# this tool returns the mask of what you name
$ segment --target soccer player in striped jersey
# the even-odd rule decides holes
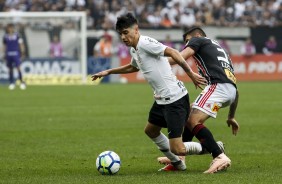
[[[229,112],[227,121],[227,125],[232,127],[232,132],[235,136],[240,128],[235,118],[235,114],[239,96],[236,84],[236,79],[232,63],[230,58],[223,48],[214,40],[207,38],[205,32],[199,27],[193,27],[184,34],[183,38],[186,43],[186,45],[181,54],[185,59],[193,57],[198,68],[198,72],[208,81],[208,84],[196,99],[192,105],[192,108],[186,125],[198,139],[206,150],[212,154],[213,158],[212,164],[211,164],[209,169],[203,173],[214,173],[225,169],[231,165],[231,160],[223,152],[215,141],[211,132],[204,126],[204,122],[210,117],[216,118],[218,110],[229,105]],[[171,64],[175,64],[172,58],[168,58]]]

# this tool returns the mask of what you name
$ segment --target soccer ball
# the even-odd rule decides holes
[[[96,160],[96,167],[99,172],[104,175],[111,175],[115,174],[119,171],[121,163],[120,158],[115,152],[111,151],[105,151],[100,154],[99,155]]]

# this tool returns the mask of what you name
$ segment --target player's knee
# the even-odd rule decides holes
[[[187,121],[186,127],[187,126],[190,130],[191,131],[192,131],[195,125],[196,125],[194,121],[192,120],[194,119],[189,118]]]
[[[147,126],[144,128],[144,130],[145,134],[149,136],[150,135],[150,131]]]
[[[187,122],[186,126],[192,131],[195,126],[199,124],[203,124],[205,122],[203,121],[197,117],[189,117],[188,121]]]
[[[148,137],[153,138],[157,137],[160,133],[161,132],[157,132],[150,128],[146,126],[144,130],[145,133]]]

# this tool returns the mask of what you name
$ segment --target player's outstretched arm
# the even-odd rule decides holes
[[[172,58],[177,64],[183,68],[186,73],[191,79],[196,87],[196,88],[198,87],[202,89],[201,85],[206,85],[206,83],[207,83],[205,78],[194,72],[192,70],[180,53],[176,50],[172,48],[168,47],[165,50],[165,56],[168,56]]]
[[[239,125],[235,118],[235,115],[238,103],[239,95],[239,93],[237,89],[236,92],[236,97],[234,101],[230,106],[228,115],[227,124],[229,128],[231,124],[232,130],[233,135],[237,135],[237,133],[239,130]]]
[[[112,74],[122,74],[131,73],[139,71],[140,70],[130,64],[128,64],[123,66],[115,68],[114,68],[107,70],[102,71],[98,73],[94,74],[91,76],[92,80],[93,81],[99,78]]]

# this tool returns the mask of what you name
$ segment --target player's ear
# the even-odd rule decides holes
[[[198,32],[196,32],[195,36],[198,37],[202,37],[202,35]]]
[[[135,33],[138,33],[139,28],[137,24],[136,25],[135,23],[134,28]]]

